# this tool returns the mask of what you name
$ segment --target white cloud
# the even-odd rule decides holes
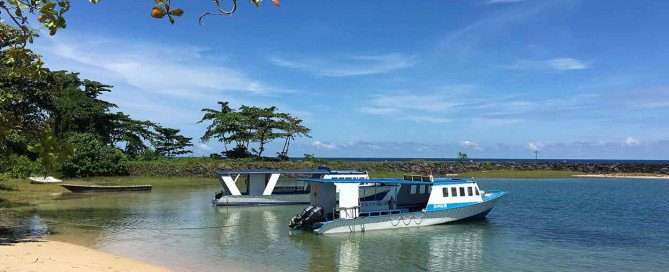
[[[311,145],[317,148],[326,149],[336,149],[337,147],[337,145],[332,143],[325,143],[317,140],[317,141],[312,142],[312,144]]]
[[[401,120],[407,120],[419,123],[445,123],[459,121],[470,121],[470,123],[485,126],[508,126],[544,118],[552,120],[555,113],[572,113],[576,111],[586,111],[592,109],[597,109],[597,103],[601,103],[599,95],[589,94],[579,94],[559,97],[543,98],[533,98],[526,95],[502,95],[491,99],[484,92],[476,92],[477,88],[470,85],[444,87],[438,91],[427,92],[419,90],[387,91],[383,94],[373,95],[366,99],[363,107],[358,110],[363,113]]]
[[[590,64],[580,60],[573,58],[552,58],[554,59],[538,60],[518,60],[511,64],[502,67],[513,70],[548,70],[563,71],[578,70],[582,70],[590,68]]]
[[[408,120],[413,121],[419,123],[428,123],[439,124],[448,123],[452,121],[452,119],[433,116],[423,116],[411,115],[403,118],[404,120]]]
[[[544,144],[539,142],[529,142],[527,146],[529,150],[534,152],[535,151],[541,151],[544,146]]]
[[[387,107],[372,106],[370,107],[368,106],[361,109],[360,110],[361,112],[374,115],[387,115],[398,112],[398,109]]]
[[[624,142],[626,146],[632,146],[639,145],[641,142],[639,140],[632,137],[627,137]]]
[[[556,70],[581,70],[589,68],[588,64],[582,61],[572,58],[556,58],[547,61],[547,64],[551,67]]]
[[[479,20],[459,28],[446,34],[439,44],[440,48],[449,52],[450,57],[454,56],[458,57],[467,56],[478,49],[479,46],[497,44],[487,42],[497,40],[501,36],[509,33],[509,30],[518,25],[520,25],[532,20],[548,10],[554,10],[555,7],[569,5],[568,1],[532,1],[533,5],[519,5],[520,7],[514,7],[502,10],[492,13],[488,16],[482,16]],[[491,0],[486,4],[509,4],[510,0]]]
[[[206,151],[210,151],[212,148],[208,145],[204,143],[199,143],[195,145],[197,146],[196,147],[200,150]]]
[[[268,60],[273,64],[280,67],[295,69],[320,76],[331,77],[344,77],[359,76],[388,73],[394,71],[407,68],[414,66],[417,59],[413,56],[397,53],[391,53],[380,55],[368,55],[324,58],[290,58],[275,56],[270,57]]]
[[[86,39],[71,39],[60,35],[56,38],[45,39],[44,50],[48,56],[47,60],[63,63],[69,67],[74,66],[83,66],[82,71],[94,70],[99,72],[93,78],[98,79],[108,77],[108,82],[120,82],[140,89],[158,93],[195,99],[216,95],[220,97],[220,91],[233,91],[260,94],[265,94],[282,90],[256,79],[244,72],[210,58],[205,54],[208,49],[180,44],[159,44],[133,40],[131,41],[90,37]]]
[[[481,149],[480,145],[478,143],[468,140],[466,140],[461,142],[461,146],[468,149],[479,150]]]

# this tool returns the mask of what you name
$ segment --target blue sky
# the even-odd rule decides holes
[[[290,155],[314,154],[325,157],[453,157],[459,150],[479,158],[530,158],[536,149],[543,158],[669,159],[669,76],[669,31],[669,1],[486,0],[406,1],[284,1],[279,9],[268,3],[258,10],[242,0],[237,14],[232,17],[209,17],[202,26],[197,24],[197,15],[211,8],[211,1],[172,1],[187,12],[175,25],[148,17],[153,1],[124,1],[103,1],[97,6],[74,2],[67,28],[52,38],[45,35],[34,45],[51,68],[78,71],[85,77],[114,85],[114,92],[105,97],[136,118],[154,120],[182,131],[197,140],[204,130],[198,123],[201,107],[215,107],[218,99],[236,104],[273,105],[302,117],[312,130],[312,138],[299,140]],[[220,143],[195,143],[194,152],[198,155],[221,151]]]

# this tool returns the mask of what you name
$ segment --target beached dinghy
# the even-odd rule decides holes
[[[84,185],[66,184],[62,184],[61,186],[72,192],[76,193],[95,192],[118,192],[141,191],[152,191],[152,185],[129,185],[125,186],[109,185]]]
[[[62,180],[55,178],[51,176],[46,176],[48,177],[29,177],[29,180],[34,184],[48,184],[61,183],[62,181]]]
[[[367,172],[354,170],[332,170],[325,167],[321,167],[316,169],[238,169],[220,170],[216,172],[220,177],[220,182],[223,190],[215,195],[213,203],[219,206],[246,206],[269,205],[285,205],[308,204],[310,188],[307,183],[302,182],[294,178],[290,178],[279,180],[281,175],[294,177],[298,176],[314,178],[331,179],[369,179]]]
[[[476,182],[457,179],[435,179],[431,176],[406,176],[402,179],[335,180],[315,179],[305,179],[311,186],[310,205],[292,219],[289,225],[292,229],[308,230],[324,234],[402,228],[434,225],[470,219],[484,218],[493,208],[495,204],[505,193],[500,191],[481,191]]]

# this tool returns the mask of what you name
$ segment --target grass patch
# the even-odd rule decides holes
[[[570,178],[574,175],[585,174],[581,172],[565,171],[555,170],[492,170],[488,171],[483,171],[467,172],[459,174],[458,176],[464,178],[472,177],[481,178]]]
[[[145,176],[130,176],[128,177],[95,177],[71,179],[65,180],[64,183],[72,184],[91,185],[151,185],[155,187],[173,187],[196,186],[211,184],[217,182],[216,178],[194,177],[167,177]]]
[[[14,189],[11,191],[3,191],[0,194],[0,208],[12,208],[38,205],[40,204],[52,201],[63,193],[69,192],[58,184],[32,184],[26,179],[11,179],[3,182],[2,184]],[[218,182],[213,178],[187,177],[93,177],[92,178],[66,179],[63,183],[91,185],[138,185],[149,184],[157,188],[203,186]]]

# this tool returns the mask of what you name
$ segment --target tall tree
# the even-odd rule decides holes
[[[276,131],[282,128],[281,123],[279,118],[281,114],[277,112],[277,108],[273,106],[265,108],[256,107],[244,105],[240,107],[240,112],[246,119],[249,125],[250,125],[248,129],[253,137],[252,139],[258,143],[258,149],[252,149],[258,157],[262,157],[262,154],[265,150],[266,144],[282,136]]]
[[[224,145],[224,153],[229,157],[245,157],[249,156],[249,145],[253,140],[254,136],[251,122],[249,116],[245,115],[229,106],[229,102],[225,102],[219,101],[220,110],[206,108],[201,110],[204,112],[202,119],[197,123],[210,122],[204,134],[201,138],[202,142],[207,142],[212,139],[216,139]],[[229,149],[227,144],[233,144],[233,148]]]
[[[112,143],[117,146],[124,146],[124,153],[131,158],[138,158],[148,150],[147,143],[150,143],[154,141],[157,133],[151,130],[157,125],[149,121],[142,121],[131,119],[130,116],[118,111],[114,116],[113,122],[114,124],[114,128],[111,134]]]
[[[278,112],[277,108],[273,106],[269,107],[261,107],[242,105],[238,110],[230,107],[228,102],[217,102],[221,106],[220,110],[206,108],[202,110],[204,113],[202,118],[199,123],[206,122],[210,122],[201,140],[206,142],[212,139],[217,139],[224,144],[226,157],[243,157],[251,149],[257,157],[262,157],[266,149],[266,145],[278,138],[285,138],[284,143],[279,156],[283,158],[287,156],[290,143],[295,137],[302,136],[308,137],[309,129],[302,125],[302,120],[287,113]],[[232,143],[236,145],[232,150],[228,150],[227,144]],[[251,144],[257,145],[251,148]]]
[[[303,125],[302,124],[303,120],[300,119],[289,114],[282,114],[281,116],[282,120],[280,122],[281,129],[283,130],[284,143],[281,151],[279,154],[279,158],[284,159],[288,159],[288,154],[291,140],[292,142],[297,137],[312,137],[309,135],[310,129]]]
[[[161,127],[156,125],[155,129],[157,133],[153,143],[156,151],[160,154],[167,157],[172,157],[183,154],[192,153],[192,151],[185,149],[192,146],[191,139],[193,138],[186,137],[179,134],[180,130],[176,129]]]

